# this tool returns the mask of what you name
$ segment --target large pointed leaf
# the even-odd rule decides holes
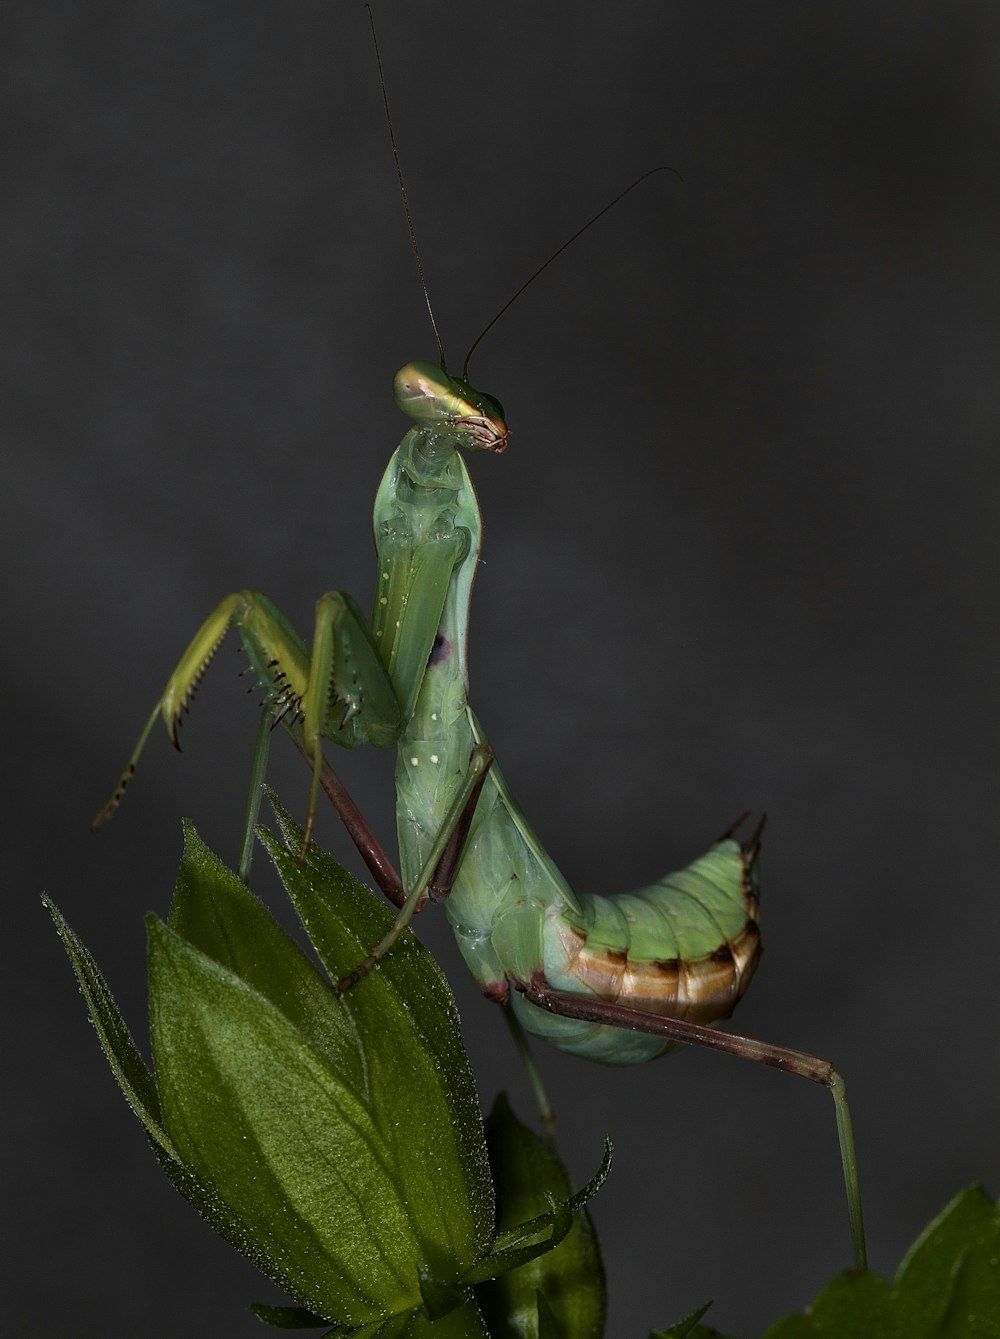
[[[329,988],[308,956],[282,928],[255,895],[205,846],[190,823],[185,821],[183,853],[168,925],[191,945],[229,969],[272,1002],[317,1050],[326,1055],[345,1083],[351,1083],[360,1098],[367,1096],[366,1062],[351,1010],[337,1007]],[[372,894],[364,889],[369,902],[374,902]]]
[[[149,919],[150,1011],[155,1084],[92,958],[54,908],[54,916],[109,1061],[171,1181],[206,1219],[303,1305],[300,1309],[273,1312],[375,1334],[459,1334],[444,1312],[465,1316],[466,1333],[485,1333],[465,1275],[487,1255],[493,1228],[492,1190],[479,1110],[450,994],[430,956],[407,934],[382,968],[343,999],[258,901],[189,831],[169,924]],[[334,979],[350,971],[384,933],[391,918],[371,894],[314,849],[303,867],[271,838],[269,847]],[[434,1298],[434,1323],[425,1309],[424,1296]]]
[[[408,935],[383,967],[341,1000],[259,902],[189,832],[169,926],[150,922],[150,978],[152,1037],[164,1123],[187,1171],[221,1199],[256,1256],[268,1255],[267,1272],[316,1314],[352,1324],[368,1324],[421,1306],[421,1279],[461,1306],[461,1275],[483,1255],[492,1231],[492,1199],[478,1108],[449,992],[430,958]],[[289,831],[296,855],[264,839],[332,978],[348,973],[383,934],[391,919],[371,894],[315,848],[300,865],[301,835]]]
[[[904,1258],[895,1281],[894,1292],[900,1333],[934,1339],[951,1339],[960,1335],[1000,1335],[1000,1210],[977,1185],[960,1193],[927,1228]]]
[[[704,1303],[686,1316],[665,1330],[650,1331],[649,1339],[709,1339],[709,1336],[715,1336],[717,1332],[699,1324],[701,1317],[705,1315],[712,1305],[711,1300]],[[718,1335],[718,1339],[725,1339],[723,1335]]]
[[[192,947],[166,926],[150,918],[151,1035],[164,1122],[181,1161],[198,1179],[211,1183],[254,1247],[271,1261],[270,1274],[310,1309],[332,1320],[363,1322],[420,1304],[414,1271],[420,1257],[410,1225],[407,1202],[367,1108],[278,1008],[232,972]]]
[[[124,1094],[145,1128],[154,1152],[162,1168],[175,1187],[218,1233],[251,1258],[264,1272],[268,1271],[269,1260],[247,1241],[240,1223],[235,1219],[210,1183],[200,1179],[182,1164],[163,1126],[159,1098],[153,1079],[135,1044],[113,997],[92,956],[50,900],[43,897],[43,902],[52,915],[77,977],[92,1021],[105,1054]]]
[[[172,1158],[176,1154],[163,1127],[158,1096],[154,1081],[136,1045],[106,982],[92,956],[49,898],[43,897],[43,903],[51,915],[68,955],[102,1048],[123,1093],[152,1140]]]
[[[493,1197],[477,1095],[461,1037],[453,996],[433,959],[410,932],[405,933],[381,964],[342,998],[359,1034],[364,1036],[368,1103],[413,1209],[413,1230],[423,1243],[422,1263],[445,1284],[456,1282],[455,1262],[463,1258],[467,1267],[485,1251],[493,1230]],[[392,924],[393,915],[362,885],[313,844],[301,862],[301,831],[278,805],[274,805],[286,844],[285,848],[266,833],[260,834],[331,981],[337,981],[360,963]]]

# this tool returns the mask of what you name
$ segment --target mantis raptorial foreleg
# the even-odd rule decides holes
[[[91,827],[97,830],[119,806],[156,719],[161,715],[174,746],[179,748],[178,728],[203,676],[230,626],[236,629],[265,697],[262,724],[255,755],[247,817],[247,833],[253,830],[255,799],[266,763],[268,736],[273,725],[283,719],[297,738],[313,769],[305,841],[313,825],[323,764],[321,736],[325,734],[348,747],[364,742],[388,746],[399,736],[401,714],[397,697],[366,620],[350,595],[330,591],[317,602],[312,654],[275,604],[259,592],[246,590],[227,596],[201,625],[167,682],[109,801],[92,820]],[[244,837],[241,873],[249,866],[249,836]]]

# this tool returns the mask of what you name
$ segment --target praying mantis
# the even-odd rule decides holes
[[[502,404],[467,381],[468,357],[461,377],[450,376],[442,363],[409,362],[394,377],[395,402],[412,424],[390,460],[375,496],[376,589],[370,621],[349,594],[332,590],[318,600],[311,647],[267,596],[251,589],[230,594],[206,617],[166,683],[111,798],[91,823],[99,828],[117,808],[158,717],[176,745],[179,721],[227,631],[235,629],[264,697],[240,866],[246,879],[270,733],[281,722],[309,762],[311,779],[304,841],[310,840],[321,787],[330,796],[377,882],[401,907],[394,929],[338,987],[354,987],[429,897],[442,900],[461,952],[483,994],[511,1009],[523,1030],[574,1054],[611,1065],[641,1064],[686,1043],[704,1046],[791,1072],[828,1087],[834,1098],[855,1263],[865,1267],[865,1246],[856,1160],[844,1082],[828,1062],[795,1050],[721,1032],[710,1026],[729,1016],[749,985],[760,956],[757,862],[762,824],[741,839],[739,822],[689,865],[631,893],[601,898],[572,891],[514,799],[468,699],[467,643],[472,589],[482,546],[482,518],[463,452],[503,453],[509,432]],[[323,756],[324,739],[346,748],[394,746],[399,876]]]
[[[729,1016],[750,982],[760,951],[756,870],[760,827],[741,843],[732,829],[689,866],[633,893],[606,898],[573,893],[515,802],[467,699],[467,639],[471,592],[481,546],[483,521],[461,450],[503,452],[509,432],[500,402],[427,362],[413,362],[396,373],[395,402],[414,421],[385,471],[375,498],[376,592],[370,624],[350,595],[331,591],[318,600],[311,652],[273,602],[257,591],[228,595],[204,621],[166,684],[114,793],[91,825],[99,828],[116,808],[158,716],[175,742],[179,719],[227,630],[234,627],[266,696],[251,793],[258,795],[269,733],[278,720],[289,728],[313,769],[306,832],[311,832],[320,785],[330,792],[362,854],[385,891],[398,893],[383,853],[324,762],[322,739],[348,747],[397,744],[397,825],[404,899],[396,929],[344,983],[348,989],[384,951],[430,892],[442,897],[460,949],[484,994],[513,1008],[524,1030],[583,1057],[620,1065],[644,1062],[685,1043],[707,1046],[795,1073],[828,1087],[834,1096],[856,1263],[863,1267],[865,1250],[854,1145],[843,1081],[829,1063],[797,1051],[717,1031],[707,1025]],[[251,803],[241,871],[246,874],[256,809]]]

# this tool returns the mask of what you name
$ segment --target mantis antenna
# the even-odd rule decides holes
[[[406,220],[409,237],[421,287],[437,346],[441,370],[448,372],[443,343],[434,313],[421,255],[417,241],[413,219],[394,132],[372,6],[366,2],[365,7],[368,14],[392,152]],[[593,215],[540,264],[502,306],[475,338],[464,359],[461,380],[467,381],[469,364],[473,353],[485,336],[523,293],[544,271],[548,266],[602,217],[644,181],[656,173],[668,171],[683,183],[682,175],[670,165],[658,165],[642,173]]]
[[[467,380],[468,367],[473,353],[481,341],[512,305],[546,268],[596,222],[650,176],[663,171],[671,172],[682,183],[683,179],[678,171],[669,165],[660,165],[647,170],[636,178],[618,194],[600,209],[553,252],[549,256],[521,285],[496,313],[474,340],[466,355],[461,376],[463,381]]]
[[[442,371],[447,372],[446,359],[443,344],[432,306],[421,255],[417,241],[413,220],[394,133],[372,7],[369,2],[365,6],[368,14],[388,129],[398,182],[401,194],[410,242],[416,265],[420,284],[437,345],[439,361]]]

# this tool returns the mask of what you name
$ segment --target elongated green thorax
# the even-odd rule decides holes
[[[503,451],[508,431],[499,402],[426,362],[407,363],[394,378],[396,404],[416,422],[391,458],[375,499],[374,527],[379,566],[372,624],[375,640],[400,702],[404,721],[412,714],[451,587],[465,572],[465,604],[479,547],[481,526],[478,505],[458,449]]]

